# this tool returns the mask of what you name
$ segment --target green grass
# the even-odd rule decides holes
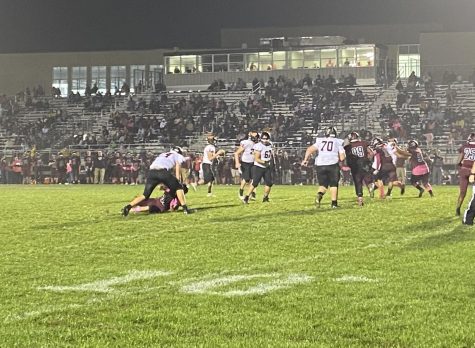
[[[454,217],[457,187],[435,187],[436,198],[416,199],[416,189],[409,188],[404,198],[396,191],[392,200],[368,199],[364,209],[356,207],[353,187],[341,189],[340,210],[330,210],[327,195],[321,209],[313,208],[315,187],[274,187],[269,205],[256,201],[244,207],[238,199],[236,187],[216,187],[216,197],[207,198],[204,188],[188,195],[189,206],[199,209],[196,214],[185,216],[181,213],[121,217],[119,211],[143,187],[123,186],[0,186],[0,194],[4,203],[0,217],[0,347],[149,347],[154,346],[263,347],[475,347],[475,230],[461,225],[460,219]],[[58,292],[43,288],[49,286],[77,286],[129,275],[132,271],[169,273],[112,285],[94,284],[83,290]],[[196,288],[204,281],[227,280],[234,276],[247,276],[240,280],[202,289],[199,294],[184,291]],[[292,276],[297,277],[295,284],[285,283]],[[250,289],[259,293],[241,294]]]

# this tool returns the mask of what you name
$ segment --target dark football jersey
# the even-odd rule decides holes
[[[475,144],[466,143],[459,148],[459,153],[463,154],[462,163],[462,167],[469,168],[471,169],[475,160]]]
[[[347,145],[345,147],[346,156],[348,165],[351,167],[358,164],[365,164],[369,161],[368,158],[368,150],[369,144],[365,141],[358,140],[351,142]]]
[[[413,169],[420,165],[427,165],[426,161],[424,159],[422,152],[419,148],[409,148],[408,150],[411,155],[410,161],[412,170]]]

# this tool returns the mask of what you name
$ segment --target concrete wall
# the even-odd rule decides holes
[[[421,67],[423,71],[429,71],[433,74],[435,78],[440,78],[445,70],[452,71],[463,76],[466,80],[475,67],[475,32],[462,32],[446,33],[439,32],[437,33],[421,33],[420,38]]]
[[[163,52],[171,50],[168,49],[164,50],[128,51],[81,52],[55,53],[33,53],[11,54],[0,54],[0,94],[14,94],[28,86],[32,87],[41,84],[48,92],[52,82],[52,68],[55,66],[65,66],[69,67],[78,66],[92,66],[103,65],[107,66],[122,65],[164,65]]]
[[[229,48],[232,47],[241,47],[241,43],[247,43],[248,47],[259,47],[259,38],[272,37],[325,36],[342,36],[352,40],[359,41],[363,43],[390,44],[410,44],[419,42],[419,36],[420,32],[439,31],[444,31],[442,24],[432,23],[424,23],[422,24],[412,24],[394,25],[390,24],[378,25],[338,25],[310,26],[279,28],[275,27],[247,29],[233,28],[225,28],[221,30],[221,46]]]

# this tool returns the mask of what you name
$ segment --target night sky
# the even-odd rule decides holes
[[[158,0],[154,1],[134,0],[95,0],[0,0],[0,53],[19,52],[78,51],[167,48],[177,46],[181,48],[209,48],[220,47],[220,28],[243,28],[250,27],[340,24],[394,24],[434,22],[443,24],[447,31],[475,31],[475,0],[356,0],[352,1],[328,0],[276,0],[272,1],[224,0]]]

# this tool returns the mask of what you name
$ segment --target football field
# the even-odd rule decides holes
[[[463,226],[454,215],[458,187],[434,187],[434,199],[426,194],[418,200],[416,189],[409,187],[403,197],[395,188],[392,200],[367,199],[363,209],[356,205],[353,186],[341,188],[339,209],[331,209],[328,194],[319,210],[313,204],[316,188],[311,186],[274,186],[270,204],[258,200],[245,206],[238,200],[236,187],[220,186],[215,188],[215,197],[207,197],[204,186],[188,194],[189,207],[198,209],[195,214],[174,213],[121,217],[120,208],[143,190],[143,186],[0,186],[3,205],[0,215],[0,347],[7,347],[395,347],[475,347],[475,228]],[[263,194],[259,186],[258,199]]]

